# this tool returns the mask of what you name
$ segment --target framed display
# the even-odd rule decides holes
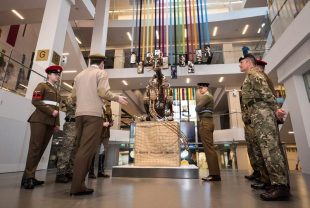
[[[195,63],[200,64],[202,63],[202,50],[200,49],[196,49],[195,52]]]
[[[185,67],[186,65],[186,55],[184,54],[180,54],[179,57],[178,62],[180,67]]]
[[[194,73],[195,72],[194,69],[194,63],[192,61],[188,61],[188,73]]]
[[[143,74],[144,72],[144,61],[140,61],[137,68],[137,73],[139,74]]]
[[[163,69],[168,69],[169,68],[168,61],[168,57],[163,57],[163,66],[162,64]]]

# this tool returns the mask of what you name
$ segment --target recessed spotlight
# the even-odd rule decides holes
[[[74,87],[69,84],[65,82],[63,82],[63,84],[71,89],[74,89],[72,88]]]
[[[159,34],[157,29],[156,32],[156,39],[159,40]]]
[[[67,70],[65,71],[61,72],[63,73],[76,73],[78,71],[76,70]]]
[[[66,52],[61,55],[66,56],[70,55],[70,53]]]
[[[248,24],[246,25],[245,26],[243,30],[242,35],[246,34],[247,30],[249,26]]]
[[[287,133],[291,134],[294,134],[294,131],[290,131]]]
[[[186,78],[186,82],[187,84],[190,83],[190,78]]]
[[[83,44],[82,43],[79,39],[80,38],[75,37],[75,38],[79,44]]]
[[[132,38],[130,33],[128,32],[127,31],[127,35],[130,41],[132,41]]]
[[[259,35],[261,31],[261,28],[259,28],[257,32]]]
[[[21,19],[24,20],[24,18],[20,13],[13,9],[14,10],[11,10],[13,13]]]
[[[218,27],[216,26],[215,25],[213,32],[213,33],[214,38],[217,34]]]
[[[262,23],[261,27],[263,28],[265,25],[265,23]]]
[[[219,80],[220,84],[222,81],[223,83],[224,77],[220,77]]]
[[[128,84],[127,81],[123,80],[122,81],[125,86],[129,85]]]

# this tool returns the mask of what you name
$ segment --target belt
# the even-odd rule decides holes
[[[260,98],[256,98],[251,100],[245,105],[248,107],[249,107],[258,102],[260,102],[264,100]]]
[[[43,103],[48,105],[59,106],[59,103],[54,101],[44,100],[42,100]]]
[[[213,114],[213,111],[209,110],[204,110],[198,113],[200,114],[205,113],[209,113]]]
[[[65,117],[65,121],[68,122],[75,122],[75,117]]]

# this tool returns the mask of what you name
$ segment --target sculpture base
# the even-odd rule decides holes
[[[122,166],[113,166],[112,169],[112,177],[124,177],[145,178],[166,178],[187,179],[198,179],[199,177],[199,171],[198,167],[194,165],[175,167],[161,167],[143,166],[126,165]]]

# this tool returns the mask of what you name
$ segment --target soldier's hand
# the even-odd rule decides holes
[[[103,126],[106,127],[110,126],[109,125],[109,122],[103,122]]]
[[[278,109],[275,113],[277,118],[279,119],[283,119],[286,114],[286,112],[282,109]]]
[[[123,96],[119,96],[118,103],[122,104],[123,105],[127,105],[128,103],[127,97]]]
[[[55,110],[54,110],[52,114],[53,117],[57,117],[59,113],[59,111]]]

